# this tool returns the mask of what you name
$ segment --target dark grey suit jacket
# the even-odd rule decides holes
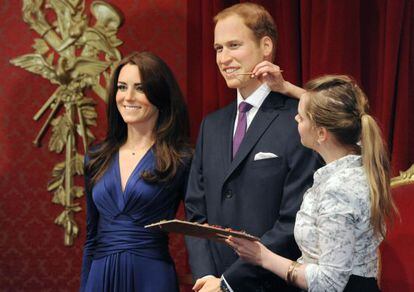
[[[294,118],[297,112],[297,101],[272,91],[266,98],[253,120],[234,159],[232,159],[232,143],[234,122],[236,114],[236,102],[206,117],[202,123],[190,173],[185,202],[187,219],[196,222],[218,225],[244,231],[261,238],[262,243],[279,255],[296,260],[300,255],[293,236],[293,231],[296,213],[300,207],[304,191],[311,185],[313,173],[319,164],[316,154],[302,146]],[[263,269],[240,260],[231,248],[225,244],[187,236],[186,240],[192,272],[195,279],[207,275],[223,276],[234,291],[289,291],[283,280]],[[277,155],[277,158],[254,160],[255,155],[260,152],[270,152]]]

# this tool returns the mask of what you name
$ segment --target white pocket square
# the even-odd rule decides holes
[[[256,154],[255,153],[254,160],[255,161],[260,160],[273,158],[277,158],[278,156],[276,154],[268,152],[260,152]]]

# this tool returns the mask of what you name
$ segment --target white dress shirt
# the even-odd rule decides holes
[[[252,121],[259,109],[262,104],[271,91],[271,89],[267,86],[266,82],[259,87],[249,96],[245,99],[244,100],[240,93],[238,89],[237,92],[237,114],[235,120],[233,132],[233,137],[235,134],[236,128],[237,128],[239,112],[238,110],[240,103],[244,101],[248,103],[253,106],[252,107],[246,114],[246,119],[247,125],[246,132],[249,127]]]

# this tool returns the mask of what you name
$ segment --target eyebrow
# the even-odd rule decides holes
[[[120,84],[127,85],[127,83],[122,81],[119,81],[116,83]],[[133,84],[135,85],[142,85],[142,83],[140,82],[136,83]]]
[[[235,39],[233,40],[229,40],[223,43],[224,44],[218,43],[220,44],[215,43],[214,46],[215,47],[220,46],[227,45],[231,43],[239,42],[242,43],[242,40],[239,40]]]

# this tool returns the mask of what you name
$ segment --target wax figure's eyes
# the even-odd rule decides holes
[[[233,42],[229,44],[230,49],[236,49],[240,47],[241,45],[241,43],[237,42]]]
[[[122,83],[121,83],[117,85],[117,89],[120,91],[126,91],[128,87],[127,86],[126,84]],[[143,91],[143,85],[140,83],[134,85],[134,89],[138,92],[142,93]]]
[[[125,91],[127,88],[128,87],[124,84],[118,84],[117,87],[118,90],[121,91]]]
[[[215,46],[214,47],[215,51],[217,52],[221,52],[223,48],[222,46],[217,45]]]
[[[142,93],[143,91],[143,85],[141,84],[136,84],[135,86],[135,90]]]

